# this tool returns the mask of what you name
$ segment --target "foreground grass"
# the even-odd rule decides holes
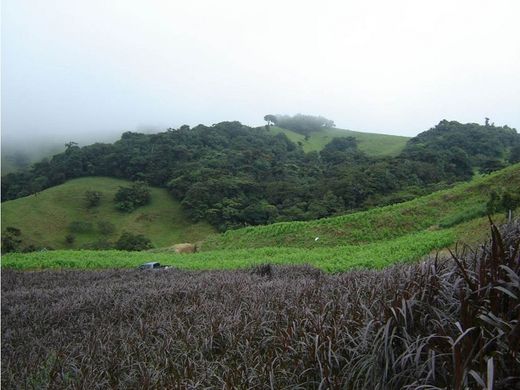
[[[283,247],[268,247],[253,249],[218,250],[184,255],[168,253],[110,251],[73,251],[67,250],[8,254],[2,257],[2,267],[17,269],[79,268],[131,268],[148,261],[157,261],[164,265],[168,265],[188,270],[237,269],[268,263],[275,264],[308,264],[328,272],[337,272],[355,268],[380,268],[396,263],[416,260],[434,251],[451,245],[455,239],[454,231],[449,230],[425,232],[400,237],[396,239],[364,245],[347,245],[312,249]]]
[[[182,242],[197,242],[215,231],[208,223],[192,223],[184,213],[180,204],[170,196],[165,189],[151,188],[151,203],[130,213],[121,212],[114,208],[113,198],[120,186],[127,186],[131,182],[105,177],[87,177],[68,181],[64,184],[50,188],[38,194],[2,203],[2,227],[12,226],[21,229],[25,246],[30,244],[40,247],[55,248],[80,248],[88,244],[103,240],[115,241],[123,231],[146,235],[151,239],[154,246],[158,247],[167,246]],[[75,233],[76,239],[73,245],[65,244],[65,236],[69,234],[68,225],[74,221],[84,221],[92,224],[92,231],[84,233]],[[100,206],[89,210],[85,206],[84,195],[86,190],[95,190],[103,193]],[[102,221],[108,221],[116,227],[114,233],[108,236],[99,232],[97,224]]]
[[[318,151],[322,150],[326,144],[330,143],[333,138],[350,137],[354,137],[358,142],[358,149],[373,157],[392,156],[398,155],[404,148],[409,137],[381,134],[360,132],[356,131],[333,128],[325,129],[311,133],[307,141],[304,135],[282,128],[271,126],[270,131],[275,134],[282,133],[286,135],[289,139],[295,143],[300,144],[305,152]]]
[[[325,274],[310,267],[272,266],[268,265],[247,270],[190,272],[173,269],[151,272],[132,270],[68,270],[33,272],[2,270],[1,389],[95,389],[99,388],[130,389],[176,388],[181,389],[389,389],[516,389],[520,380],[520,364],[518,322],[520,311],[520,266],[516,249],[520,244],[520,226],[517,222],[503,229],[502,237],[494,227],[492,244],[475,252],[459,252],[456,258],[441,258],[389,267],[381,271],[359,270],[333,275]]]

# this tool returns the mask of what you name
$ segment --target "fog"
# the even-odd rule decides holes
[[[122,131],[155,131],[184,124],[210,124],[226,120],[238,120],[247,125],[261,125],[265,114],[290,114],[301,113],[322,115],[335,121],[337,127],[363,131],[413,136],[444,119],[482,123],[487,116],[497,124],[520,128],[520,4],[517,0],[355,1],[251,1],[229,0],[212,1],[104,0],[3,0],[2,5],[2,105],[2,138],[4,144],[18,143],[25,146],[48,142],[76,141],[82,143],[114,140]]]

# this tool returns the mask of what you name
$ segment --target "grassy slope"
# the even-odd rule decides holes
[[[310,249],[283,247],[270,247],[251,249],[232,249],[181,255],[169,252],[143,252],[103,251],[54,251],[10,254],[3,256],[2,266],[19,269],[70,268],[119,268],[134,267],[147,261],[157,261],[164,265],[171,265],[179,268],[195,270],[208,269],[229,269],[244,268],[267,263],[278,264],[309,264],[329,272],[336,272],[358,267],[381,268],[397,262],[411,261],[424,256],[435,250],[441,249],[452,244],[455,238],[451,228],[442,231],[413,234],[390,240],[363,245],[348,245]]]
[[[24,237],[31,237],[32,241],[28,239],[23,243],[53,248],[80,247],[85,244],[104,238],[97,230],[97,221],[108,221],[116,225],[116,232],[107,239],[115,241],[122,231],[126,231],[143,234],[151,239],[154,246],[166,246],[181,242],[193,242],[201,240],[214,231],[212,227],[205,223],[192,224],[182,212],[180,203],[176,201],[163,189],[151,188],[152,203],[140,208],[131,213],[123,213],[116,210],[112,199],[119,186],[129,185],[128,181],[98,177],[89,177],[72,180],[66,183],[46,190],[38,194],[2,203],[2,228],[13,226],[21,229]],[[64,238],[68,233],[68,226],[70,222],[79,220],[92,222],[95,231],[88,233],[76,234],[76,242],[71,246],[65,245]],[[101,191],[103,196],[100,206],[90,210],[85,209],[84,192],[89,189]]]
[[[357,267],[381,268],[396,262],[416,260],[434,251],[450,246],[461,239],[467,242],[474,242],[483,238],[489,230],[487,218],[474,215],[475,210],[480,210],[485,203],[491,189],[520,190],[520,163],[494,174],[478,178],[471,182],[461,184],[453,188],[405,203],[348,215],[308,222],[284,223],[237,230],[213,236],[205,242],[204,252],[188,255],[180,255],[165,251],[132,253],[115,251],[68,251],[38,252],[26,254],[9,254],[3,257],[2,266],[23,269],[60,268],[106,268],[133,267],[147,261],[155,261],[185,269],[232,269],[267,263],[282,264],[310,264],[327,271],[335,272]],[[495,221],[499,223],[504,217],[496,214]],[[454,225],[443,229],[438,225]]]
[[[320,150],[334,138],[339,137],[347,137],[351,136],[357,139],[359,143],[359,149],[371,156],[394,156],[400,153],[409,139],[409,137],[360,132],[335,128],[325,129],[312,133],[307,142],[304,136],[293,131],[272,126],[269,130],[274,134],[283,133],[292,141],[296,143],[301,142],[305,152],[316,151]]]
[[[360,244],[367,244],[382,240],[387,240],[427,230],[431,231],[438,230],[440,225],[459,225],[468,214],[474,220],[473,212],[482,210],[492,189],[506,188],[514,192],[520,191],[520,163],[488,176],[480,177],[468,183],[462,183],[451,189],[441,191],[407,202],[341,216],[306,222],[290,222],[228,231],[223,234],[209,237],[204,246],[205,250],[232,248],[254,248],[272,246],[284,246],[314,248],[329,246]],[[461,229],[461,234],[468,229]]]

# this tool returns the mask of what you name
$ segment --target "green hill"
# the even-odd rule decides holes
[[[380,268],[399,262],[412,261],[419,259],[433,252],[453,245],[458,240],[472,243],[482,239],[489,230],[489,223],[483,215],[491,191],[519,193],[520,187],[520,163],[498,172],[412,201],[343,216],[312,221],[284,223],[228,231],[224,234],[210,235],[203,245],[203,252],[181,255],[173,253],[166,249],[134,253],[119,251],[77,251],[73,250],[7,254],[3,258],[2,267],[25,269],[64,268],[107,268],[134,267],[144,262],[154,261],[184,269],[229,269],[244,268],[267,263],[278,264],[309,264],[329,272],[338,272],[357,267]],[[504,220],[504,213],[499,213],[493,217],[498,224]]]
[[[301,144],[305,152],[315,151],[319,151],[334,138],[341,137],[354,137],[358,142],[359,149],[368,155],[376,157],[381,156],[396,156],[403,150],[407,142],[410,138],[409,137],[370,133],[334,128],[328,128],[313,132],[309,135],[308,139],[303,135],[293,131],[274,126],[270,126],[270,131],[274,134],[283,133],[293,142]]]
[[[474,224],[485,215],[485,205],[489,198],[491,191],[520,193],[520,163],[492,174],[477,178],[467,183],[459,184],[450,189],[441,191],[406,202],[341,216],[303,222],[287,222],[228,231],[222,234],[209,237],[204,244],[204,250],[271,247],[277,246],[314,248],[344,245],[363,245],[386,240],[392,240],[406,235],[427,231],[435,231],[456,226],[472,220]],[[465,226],[458,229],[458,235],[468,237],[467,231],[471,226]]]
[[[209,225],[201,222],[195,224],[189,220],[182,210],[180,203],[176,201],[163,189],[151,188],[151,203],[138,209],[131,213],[124,213],[115,209],[112,199],[119,187],[129,185],[128,181],[102,177],[87,177],[69,181],[61,185],[50,188],[34,195],[2,203],[2,230],[9,226],[18,228],[22,231],[23,246],[32,245],[38,247],[65,248],[80,248],[104,239],[111,241],[117,240],[122,231],[143,234],[150,239],[155,247],[162,247],[181,242],[195,242],[203,239],[215,230]],[[76,239],[72,245],[65,243],[65,237],[69,232],[69,223],[79,221],[92,225],[90,231],[83,233],[75,233]],[[86,190],[94,190],[102,192],[101,205],[90,210],[85,207],[84,195]],[[107,221],[114,225],[115,231],[108,235],[99,232],[98,222]]]

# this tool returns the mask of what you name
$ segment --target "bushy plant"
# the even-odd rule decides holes
[[[124,232],[120,237],[116,243],[116,249],[130,251],[137,251],[149,249],[153,247],[150,239],[141,234],[135,234],[127,232]]]
[[[2,233],[1,244],[1,252],[4,253],[14,252],[18,250],[22,241],[21,238],[21,230],[15,227],[6,227]]]
[[[86,205],[89,209],[97,206],[101,203],[102,194],[100,191],[90,190],[86,190],[84,196]]]
[[[126,212],[130,212],[141,206],[143,206],[149,203],[151,199],[151,195],[150,191],[148,187],[144,182],[139,181],[134,183],[129,187],[120,187],[116,194],[114,198],[114,202],[116,203],[116,208],[122,211]]]

